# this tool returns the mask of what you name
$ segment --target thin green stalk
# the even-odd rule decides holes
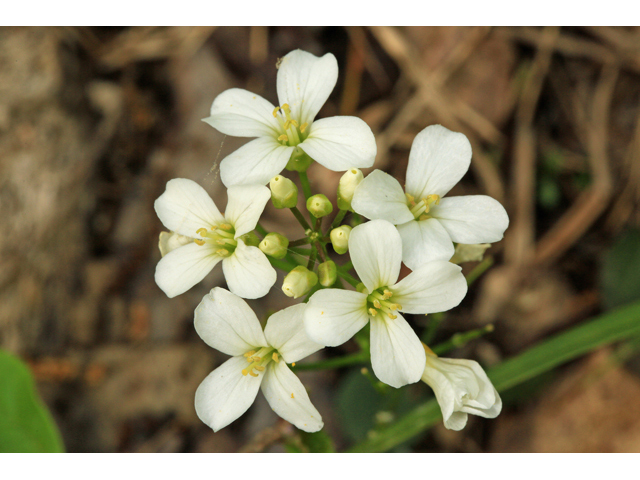
[[[345,216],[348,212],[348,210],[340,210],[334,219],[331,225],[331,229],[337,228],[341,223]]]
[[[426,329],[422,335],[421,339],[427,345],[432,342],[442,321],[444,321],[446,317],[446,313],[442,312],[438,312],[430,315],[429,318],[429,322]]]
[[[338,265],[338,269],[343,270],[341,271],[347,272],[353,268],[353,265],[351,261],[349,261],[344,264],[339,266]]]
[[[322,264],[323,263],[327,260],[324,253],[322,244],[319,242],[315,242],[315,246],[317,250],[318,256],[320,259]]]
[[[307,200],[312,196],[311,189],[308,177],[306,173],[307,172],[299,172],[298,171],[301,184],[305,198],[305,200]]]
[[[444,354],[456,348],[462,347],[471,341],[493,331],[495,327],[491,324],[481,328],[455,334],[448,340],[433,347],[432,351],[438,355]]]
[[[296,247],[304,245],[307,245],[311,243],[311,239],[308,237],[307,237],[293,241],[289,243],[289,247]]]
[[[362,351],[357,353],[348,355],[341,357],[310,363],[297,365],[291,368],[294,372],[300,370],[316,370],[340,368],[352,365],[366,363],[369,359],[369,353]]]
[[[317,253],[317,249],[312,249],[307,265],[307,269],[313,271],[314,269],[316,256],[318,252]]]
[[[337,271],[338,276],[342,278],[355,287],[360,283],[359,281],[344,271],[343,271],[339,269]]]
[[[306,231],[311,229],[311,227],[307,221],[297,207],[292,207],[290,210],[299,222],[305,231],[306,233]]]
[[[494,261],[493,256],[488,256],[483,259],[483,261],[476,266],[467,276],[466,278],[468,286],[470,286],[484,273],[493,265]]]
[[[300,255],[309,256],[313,250],[312,248],[291,247],[290,248],[289,246],[289,250],[296,254]]]

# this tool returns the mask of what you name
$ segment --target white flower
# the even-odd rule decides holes
[[[179,236],[172,242],[161,242],[166,253],[156,267],[155,280],[159,287],[171,298],[183,293],[199,282],[221,261],[225,277],[230,290],[243,298],[259,298],[266,295],[276,280],[276,273],[264,253],[254,246],[247,246],[240,237],[254,229],[270,195],[269,188],[260,185],[240,186],[228,188],[228,203],[224,217],[205,190],[195,182],[185,179],[173,179],[168,182],[165,192],[156,200],[154,206],[157,214],[164,226]],[[181,245],[185,237],[191,237],[188,243]]]
[[[320,290],[311,297],[304,318],[305,326],[310,339],[327,346],[336,346],[345,342],[371,321],[370,342],[372,367],[377,377],[382,381],[396,388],[419,381],[424,369],[425,353],[419,338],[399,312],[422,314],[445,311],[457,306],[466,294],[467,284],[459,266],[443,261],[435,261],[426,264],[398,282],[402,253],[402,242],[397,230],[392,224],[383,220],[375,220],[353,228],[349,240],[349,249],[354,267],[364,285],[364,292],[335,289]]]
[[[313,121],[337,82],[338,70],[336,58],[330,53],[319,58],[307,52],[294,50],[282,58],[277,75],[277,91],[280,107],[275,107],[264,98],[242,89],[230,89],[217,96],[211,108],[211,116],[203,120],[226,135],[245,137],[258,137],[225,158],[220,165],[221,179],[226,186],[241,184],[265,184],[282,171],[290,160],[302,159],[305,154],[332,171],[343,171],[353,167],[371,167],[377,151],[373,134],[365,122],[356,117],[340,116]]]
[[[459,431],[465,427],[469,413],[487,418],[496,418],[502,410],[502,402],[498,393],[484,371],[477,362],[471,360],[440,358],[431,352],[427,351],[426,365],[421,379],[433,389],[443,414],[444,424],[447,429]]]
[[[302,317],[306,304],[299,304],[282,310],[269,317],[264,333],[255,314],[244,300],[221,288],[213,288],[195,310],[195,328],[200,337],[210,346],[232,357],[209,374],[197,389],[195,397],[195,409],[200,419],[215,431],[222,429],[242,415],[253,404],[260,386],[271,407],[277,414],[300,429],[309,432],[315,432],[324,427],[321,416],[312,404],[302,383],[286,364],[296,362],[319,350],[323,347],[310,341],[303,328]]]
[[[452,132],[438,124],[426,128],[416,136],[410,152],[406,176],[406,195],[397,179],[377,169],[366,177],[357,188],[352,203],[352,209],[370,219],[384,219],[396,224],[402,238],[403,248],[403,262],[413,270],[426,262],[438,259],[449,260],[454,253],[453,242],[467,244],[491,243],[501,240],[509,222],[508,216],[502,205],[493,198],[482,195],[443,198],[468,170],[471,158],[471,146],[464,134]]]

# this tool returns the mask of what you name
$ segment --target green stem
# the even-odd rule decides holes
[[[307,200],[312,196],[311,189],[308,177],[306,173],[307,172],[299,172],[298,171],[301,184],[306,201]]]
[[[274,258],[267,255],[267,257],[269,261],[273,267],[278,268],[286,272],[290,272],[298,264],[294,265],[290,264],[288,261],[275,259]]]
[[[331,229],[337,228],[341,223],[345,216],[348,212],[348,210],[340,210],[334,219],[331,225]]]
[[[323,248],[320,242],[315,242],[315,244],[318,254],[319,259],[320,257],[321,263],[323,263],[326,261],[326,258],[323,251]]]
[[[354,287],[356,287],[360,282],[356,279],[347,273],[343,271],[338,269],[337,272],[338,276],[344,279]]]
[[[266,236],[268,232],[267,231],[260,223],[257,223],[255,229],[256,231],[264,237]]]
[[[488,256],[480,263],[468,274],[466,280],[469,287],[484,273],[493,265],[494,261],[493,256]]]
[[[432,342],[435,336],[440,325],[446,318],[446,313],[442,312],[438,312],[433,314],[429,316],[428,321],[428,325],[421,338],[423,342],[427,345]]]
[[[289,247],[296,247],[304,245],[307,245],[311,243],[311,239],[308,237],[307,237],[293,241],[289,243]]]
[[[297,365],[291,368],[294,372],[300,370],[316,370],[340,368],[352,365],[365,363],[369,358],[368,352],[361,351],[357,353],[348,355],[341,357],[310,363]]]
[[[312,248],[291,247],[290,247],[289,246],[289,250],[290,250],[296,254],[299,255],[309,256],[313,250]]]
[[[317,249],[312,249],[307,265],[307,269],[312,271],[314,270],[314,266],[317,253]]]
[[[311,228],[309,224],[304,217],[297,207],[292,207],[290,210],[299,222],[305,231],[310,230]]]
[[[495,327],[491,324],[484,327],[466,332],[454,334],[450,339],[433,347],[433,352],[440,356],[456,348],[462,347],[471,341],[493,331]]]
[[[338,269],[343,270],[341,271],[347,272],[353,268],[353,265],[351,261],[349,261],[344,264],[340,266],[338,266]]]

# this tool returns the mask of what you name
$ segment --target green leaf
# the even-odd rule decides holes
[[[37,395],[30,372],[26,365],[14,356],[0,350],[0,452],[33,453],[63,452],[64,449],[60,435],[50,415]]]
[[[505,391],[593,350],[611,343],[640,335],[640,301],[603,315],[558,335],[535,346],[521,354],[487,371],[488,375],[498,391]],[[389,450],[429,428],[442,417],[438,403],[434,399],[421,405],[375,436],[350,448],[352,452],[381,452]]]
[[[621,235],[610,249],[605,254],[600,276],[600,281],[605,307],[611,308],[626,304],[633,301],[640,300],[640,232],[632,230]]]

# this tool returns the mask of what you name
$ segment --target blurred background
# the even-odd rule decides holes
[[[232,87],[249,89],[276,104],[276,60],[297,47],[318,55],[333,52],[340,67],[338,83],[319,116],[358,115],[371,126],[379,146],[375,165],[404,182],[409,146],[420,129],[437,123],[466,134],[473,146],[472,168],[450,195],[487,194],[503,203],[512,220],[504,240],[487,251],[494,264],[474,283],[464,301],[434,331],[424,316],[409,319],[419,333],[427,330],[437,344],[455,333],[493,324],[496,329],[447,355],[475,359],[489,368],[587,320],[640,299],[640,28],[344,28],[340,27],[0,28],[0,348],[24,361],[70,452],[216,452],[305,450],[304,438],[272,412],[262,395],[244,416],[216,435],[197,419],[193,405],[194,391],[206,375],[227,358],[204,344],[193,330],[193,309],[212,286],[225,285],[219,266],[201,284],[175,299],[168,299],[153,281],[161,226],[152,206],[170,178],[191,178],[206,187],[222,211],[227,197],[218,175],[218,162],[247,140],[226,137],[202,122],[217,94]],[[503,392],[504,411],[495,421],[471,417],[465,431],[447,431],[438,420],[433,427],[392,448],[396,451],[441,452],[640,451],[640,342],[636,339],[601,348]],[[398,390],[381,388],[357,367],[299,373],[338,451],[372,437],[433,394],[423,382]],[[292,216],[268,205],[261,224],[295,238],[302,236]],[[314,164],[309,171],[313,189],[334,198],[339,174]],[[280,292],[281,277],[267,297],[250,303],[260,316],[295,303]],[[312,362],[358,350],[352,342],[314,355]]]

